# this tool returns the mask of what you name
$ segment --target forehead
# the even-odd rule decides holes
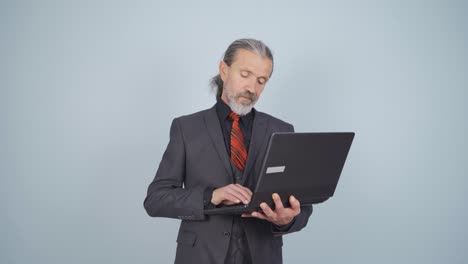
[[[253,52],[243,49],[239,49],[236,54],[234,61],[231,66],[238,68],[241,70],[248,70],[252,72],[258,76],[266,77],[270,76],[272,69],[272,62],[269,58],[261,56]]]

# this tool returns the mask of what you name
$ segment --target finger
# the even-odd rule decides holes
[[[223,200],[227,200],[235,203],[240,203],[241,201],[237,196],[227,191],[226,191],[223,196]]]
[[[235,184],[240,187],[244,190],[251,196],[252,196],[253,192],[248,188],[239,184]]]
[[[252,212],[251,215],[253,217],[265,220],[269,219],[268,218],[265,214],[258,212]]]
[[[247,195],[240,190],[235,184],[231,184],[227,186],[226,187],[226,192],[228,192],[233,195],[234,195],[240,199],[242,201],[248,200],[248,199]]]
[[[242,201],[244,204],[248,204],[250,201],[250,197],[248,197],[237,188],[233,187],[227,190],[227,192],[236,197],[240,201],[238,202]]]
[[[245,188],[238,184],[232,184],[228,186],[228,188],[229,190],[234,191],[241,194],[246,198],[247,198],[249,201],[251,196],[248,191],[245,190],[248,188]]]
[[[275,211],[282,210],[284,209],[284,207],[279,195],[276,193],[275,192],[272,196],[275,206]]]
[[[233,205],[238,203],[234,202],[233,202],[229,200],[225,200],[221,203],[224,205]]]
[[[249,189],[242,186],[243,185],[236,184],[232,186],[232,190],[233,189],[242,194],[245,198],[246,199],[243,199],[249,201],[246,203],[250,202],[252,194],[250,190]]]
[[[253,217],[251,213],[244,213],[240,216],[243,217]]]
[[[300,211],[300,204],[299,200],[295,198],[295,197],[291,195],[289,199],[289,200],[291,207],[294,211]]]
[[[276,213],[268,206],[269,205],[268,204],[264,203],[264,202],[260,204],[260,206],[262,209],[265,215],[271,218],[272,218],[276,217]]]

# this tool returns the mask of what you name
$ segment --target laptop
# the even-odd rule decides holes
[[[271,135],[256,186],[249,204],[224,205],[217,207],[205,209],[204,213],[209,215],[228,214],[239,214],[257,211],[261,211],[260,203],[265,202],[273,209],[272,193],[278,193],[285,207],[289,207],[289,198],[292,194],[300,201],[301,205],[306,205],[322,203],[333,196],[355,134],[354,132],[301,133],[289,132],[278,132]]]

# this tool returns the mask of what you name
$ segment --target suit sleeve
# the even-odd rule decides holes
[[[279,227],[273,224],[271,224],[271,228],[272,232],[276,235],[282,235],[299,231],[304,228],[307,224],[310,216],[312,213],[313,209],[312,205],[308,205],[304,206],[301,206],[301,211],[293,220],[290,224],[285,226]],[[294,132],[294,127],[290,124],[289,130],[290,132]]]
[[[183,187],[186,174],[185,167],[185,149],[182,131],[178,119],[174,119],[171,126],[170,133],[170,140],[160,163],[154,179],[148,187],[147,195],[144,201],[144,207],[149,215],[153,217],[159,217],[178,218],[184,220],[204,220],[205,216],[203,213],[203,197],[204,189],[190,188]]]

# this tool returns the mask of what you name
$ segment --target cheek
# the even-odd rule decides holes
[[[263,91],[265,87],[266,86],[262,85],[258,87],[257,86],[256,93],[258,94],[256,94],[259,98],[260,96]]]
[[[236,82],[234,78],[230,77],[229,79],[228,77],[224,83],[224,86],[229,89],[231,90],[235,89],[236,85]]]
[[[240,77],[236,79],[236,83],[240,85],[240,86],[244,86],[249,85],[249,81],[248,78],[244,78]]]
[[[248,85],[248,82],[243,78],[232,78],[231,80],[231,84],[234,89],[234,90],[239,91],[243,90],[244,87]]]

